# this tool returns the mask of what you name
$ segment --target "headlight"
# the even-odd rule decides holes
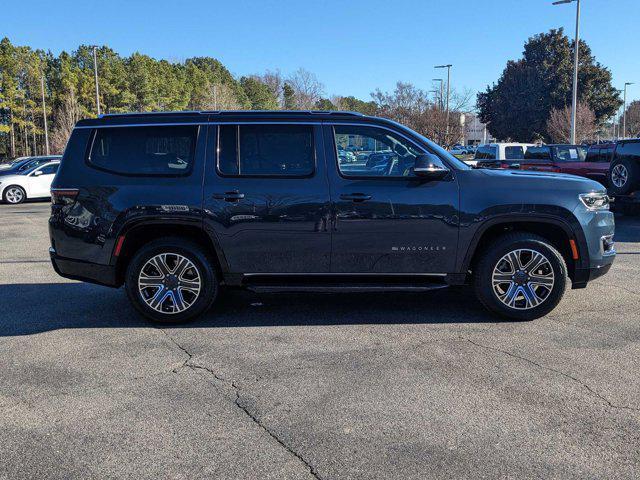
[[[594,211],[605,210],[609,210],[610,199],[606,193],[586,193],[579,195],[581,202],[585,205],[587,209]]]

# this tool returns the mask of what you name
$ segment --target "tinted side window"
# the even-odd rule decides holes
[[[640,161],[640,142],[622,142],[617,145],[615,152],[616,158],[621,160],[626,159],[633,161]]]
[[[486,146],[481,146],[476,150],[475,159],[480,160],[496,160],[496,147]]]
[[[524,159],[543,160],[551,160],[551,152],[549,147],[543,147],[528,147],[524,155]]]
[[[308,125],[281,125],[257,124],[255,125],[224,125],[219,127],[218,146],[218,170],[225,175],[256,176],[307,176],[313,174],[315,166],[315,159],[313,139],[313,127]]]
[[[509,146],[505,147],[505,159],[509,160],[514,159],[524,159],[524,150],[522,146]]]
[[[193,163],[198,127],[185,125],[186,126],[130,127],[97,128],[87,160],[90,165],[115,173],[129,175],[183,175],[189,172]]]

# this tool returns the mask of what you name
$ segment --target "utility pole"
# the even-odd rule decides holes
[[[577,94],[578,72],[579,50],[579,32],[580,10],[580,0],[560,0],[553,2],[553,5],[565,4],[574,2],[576,2],[576,24],[574,46],[574,64],[573,79],[572,100],[571,123],[570,144],[576,144],[576,127],[577,105]]]
[[[626,82],[624,85],[623,114],[623,118],[622,139],[626,138],[626,109],[627,111],[626,104],[626,96],[627,86],[632,85],[633,85],[633,82]]]
[[[47,121],[46,104],[45,99],[44,78],[44,74],[42,74],[41,79],[41,90],[42,98],[43,120],[45,140],[45,147],[46,155],[49,155],[50,153],[48,134]]]
[[[442,111],[444,109],[443,102],[443,84],[444,80],[441,78],[437,78],[432,80],[440,83],[439,104],[439,109]]]
[[[444,65],[435,66],[434,68],[447,68],[447,83],[446,106],[446,124],[445,143],[449,142],[448,141],[449,133],[449,108],[450,86],[450,70],[453,64],[448,64]]]
[[[97,48],[95,45],[93,48],[94,76],[95,80],[96,99],[97,115],[101,115],[100,103],[99,96],[98,70],[97,67]]]

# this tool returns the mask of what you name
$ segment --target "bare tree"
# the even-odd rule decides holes
[[[284,104],[283,93],[283,89],[285,80],[279,70],[273,71],[268,70],[262,75],[258,75],[254,76],[267,86],[273,95],[277,100],[281,108]]]
[[[628,105],[626,112],[626,132],[627,137],[640,137],[640,100],[635,100]],[[620,121],[622,122],[622,118]]]
[[[571,107],[566,105],[564,108],[557,109],[552,109],[547,124],[547,131],[553,142],[562,143],[567,143],[570,141]],[[576,113],[576,141],[581,142],[592,139],[597,131],[597,127],[595,115],[586,103],[579,102]]]
[[[64,98],[63,102],[55,111],[53,129],[51,139],[52,153],[62,153],[64,150],[75,125],[82,117],[81,107],[75,95],[73,87]]]
[[[290,85],[294,90],[295,104],[298,109],[308,110],[313,109],[316,103],[321,99],[324,92],[324,86],[312,72],[300,68],[287,78],[286,83]]]

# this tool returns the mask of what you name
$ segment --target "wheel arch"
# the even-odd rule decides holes
[[[162,221],[149,221],[138,223],[124,227],[118,235],[115,244],[112,256],[116,269],[116,281],[120,286],[124,281],[127,266],[137,251],[143,246],[154,240],[169,237],[175,237],[184,238],[194,242],[202,247],[212,260],[214,268],[221,278],[223,273],[228,270],[226,261],[217,241],[202,226],[191,223],[170,223]]]
[[[488,220],[479,227],[472,240],[462,261],[461,272],[467,272],[471,271],[481,252],[498,237],[508,232],[521,231],[536,234],[548,240],[562,255],[567,265],[569,276],[573,281],[575,269],[581,268],[588,257],[588,252],[584,235],[563,219],[549,216],[528,216],[507,216]],[[573,240],[579,257],[575,260],[570,240]]]

